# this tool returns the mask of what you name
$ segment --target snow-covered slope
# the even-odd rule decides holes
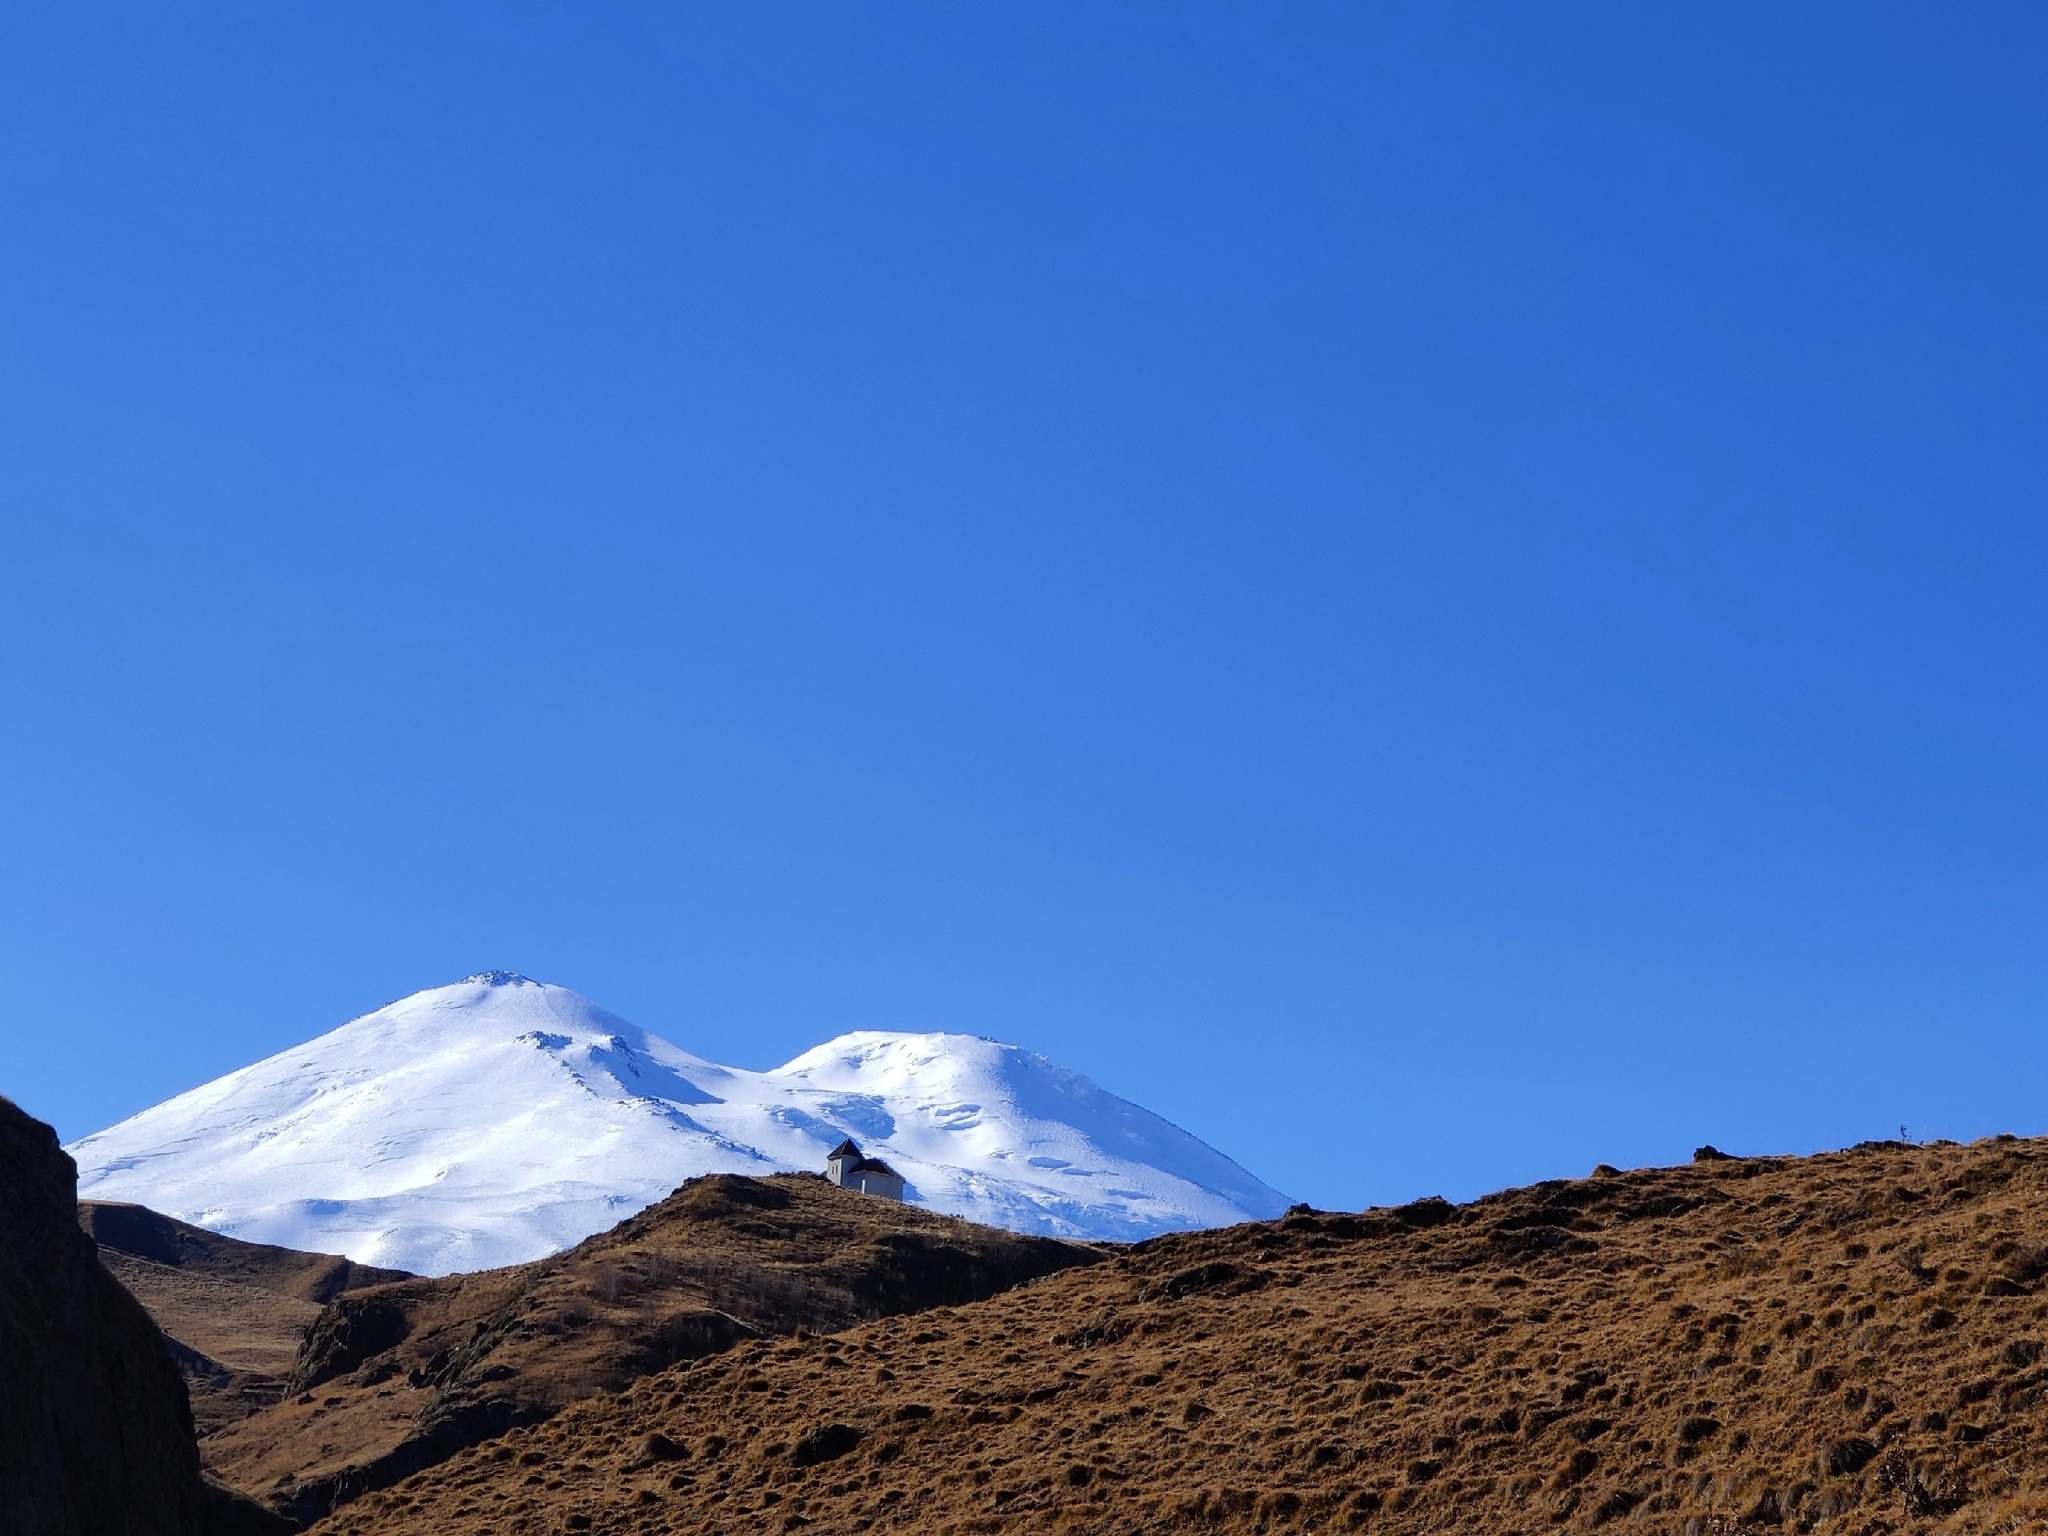
[[[563,1248],[644,1208],[696,1174],[822,1170],[826,1150],[847,1135],[905,1175],[913,1202],[1019,1231],[1118,1239],[1279,1214],[1287,1200],[1198,1139],[1037,1054],[968,1035],[871,1032],[844,1035],[766,1073],[727,1068],[698,1058],[561,988],[501,972],[410,996],[300,1046],[208,1083],[72,1145],[83,1198],[134,1201],[226,1234],[433,1274],[520,1262]]]

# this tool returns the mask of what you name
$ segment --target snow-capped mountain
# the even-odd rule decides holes
[[[822,1170],[826,1151],[847,1136],[906,1176],[909,1200],[996,1226],[1052,1235],[1123,1239],[1278,1215],[1287,1199],[1188,1133],[1032,1052],[968,1035],[864,1031],[841,1036],[765,1073],[724,1067],[692,1055],[563,988],[496,971],[410,996],[306,1043],[190,1091],[72,1145],[82,1198],[134,1201],[226,1234],[436,1275],[539,1258],[619,1222],[698,1174]]]

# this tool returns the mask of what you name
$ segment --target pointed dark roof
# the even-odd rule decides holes
[[[827,1154],[828,1162],[842,1157],[862,1158],[861,1148],[849,1137]]]

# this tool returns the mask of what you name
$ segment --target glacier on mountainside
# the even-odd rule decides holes
[[[134,1201],[224,1234],[431,1274],[495,1267],[554,1253],[656,1202],[690,1176],[820,1169],[829,1147],[848,1136],[904,1174],[913,1203],[1017,1231],[1115,1240],[1278,1215],[1287,1199],[1187,1132],[1031,1051],[965,1034],[864,1031],[840,1036],[768,1072],[729,1068],[692,1055],[566,989],[497,971],[413,995],[73,1143],[81,1198]]]

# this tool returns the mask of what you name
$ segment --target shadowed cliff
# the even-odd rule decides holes
[[[101,1267],[93,1241],[77,1224],[76,1168],[51,1129],[0,1098],[0,1384],[0,1530],[14,1536],[234,1536],[286,1529],[275,1517],[203,1480],[185,1387],[165,1341],[144,1309]]]

